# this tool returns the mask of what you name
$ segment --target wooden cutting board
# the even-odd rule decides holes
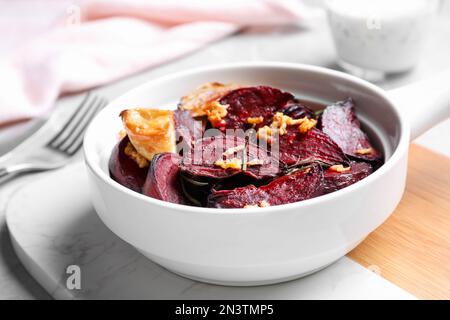
[[[406,191],[397,209],[386,222],[366,238],[364,242],[348,254],[350,258],[378,273],[383,277],[416,296],[423,299],[450,299],[450,158],[437,154],[417,145],[411,145],[409,160],[409,170]]]

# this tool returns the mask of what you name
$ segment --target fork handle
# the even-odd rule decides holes
[[[8,181],[18,173],[15,172],[10,172],[5,168],[0,168],[0,185]]]
[[[35,170],[34,169],[35,167],[28,164],[16,164],[18,165],[13,165],[2,167],[0,167],[0,185],[8,181],[21,173],[34,171],[41,171],[39,167]]]
[[[63,161],[58,163],[48,164],[41,164],[37,165],[32,163],[25,163],[10,165],[11,166],[0,167],[0,185],[21,173],[37,172],[44,171],[53,170],[61,167],[67,163],[67,161]]]

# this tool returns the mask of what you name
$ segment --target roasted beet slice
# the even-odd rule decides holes
[[[279,205],[305,200],[322,194],[322,180],[323,182],[322,170],[318,164],[312,164],[311,166],[299,170],[291,174],[277,178],[268,184],[258,188],[253,185],[229,190],[214,191],[208,198],[208,206],[218,208],[242,208],[252,206],[261,207]]]
[[[192,142],[202,137],[205,130],[206,121],[200,119],[196,119],[192,117],[190,111],[174,110],[174,118],[176,134],[177,148],[177,153],[183,154],[184,151],[190,149]]]
[[[361,180],[369,175],[373,172],[373,168],[369,163],[365,162],[354,162],[352,161],[349,167],[345,168],[339,166],[331,167],[324,171],[324,180],[323,187],[324,193],[330,193],[346,187]]]
[[[146,195],[161,200],[181,204],[185,204],[186,202],[183,197],[180,187],[179,165],[181,157],[176,154],[172,153],[161,153],[154,156],[152,159],[146,180],[141,192]]]
[[[140,159],[140,162],[129,156],[138,156],[137,152],[130,142],[128,136],[125,136],[113,149],[109,162],[109,169],[111,178],[120,184],[128,188],[137,192],[141,192],[144,183],[147,175],[148,167],[148,163],[144,158]]]
[[[193,179],[200,181],[206,179],[224,179],[238,174],[242,174],[258,180],[268,179],[277,176],[280,171],[278,158],[270,155],[267,151],[248,141],[241,137],[229,135],[220,135],[222,136],[207,137],[196,141],[192,150],[183,157],[181,164],[182,173]]]
[[[318,161],[322,162],[328,165],[347,163],[348,161],[343,152],[335,142],[327,135],[315,128],[310,129],[305,133],[300,133],[297,126],[288,126],[286,133],[280,136],[272,142],[272,146],[279,141],[279,160],[287,166],[291,166]]]
[[[298,100],[294,98],[294,100],[289,101],[282,109],[283,114],[290,116],[291,118],[298,119],[305,117],[312,118],[314,117],[314,112]]]
[[[221,121],[212,124],[217,128],[223,131],[230,128],[235,129],[246,129],[254,126],[257,128],[261,127],[269,123],[276,111],[279,111],[290,100],[294,98],[290,93],[284,92],[274,88],[266,86],[253,87],[239,88],[228,93],[219,100],[220,105],[226,106],[227,115]],[[256,120],[256,122],[251,123],[251,119]]]
[[[330,136],[341,148],[344,152],[346,154],[357,159],[372,161],[376,161],[381,159],[381,154],[371,144],[367,135],[361,130],[360,123],[356,115],[354,107],[354,101],[350,98],[336,103],[326,107],[321,117],[321,127],[322,131]]]

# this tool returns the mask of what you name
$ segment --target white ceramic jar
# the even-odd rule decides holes
[[[382,77],[389,73],[396,73],[406,71],[415,66],[419,59],[436,5],[436,1],[430,0],[379,0],[375,1],[355,0],[328,0],[327,5],[328,19],[338,56],[338,63],[348,71],[369,79]]]

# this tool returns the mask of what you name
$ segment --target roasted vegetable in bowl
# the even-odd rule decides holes
[[[126,134],[114,149],[109,162],[110,174],[114,180],[126,187],[154,198],[179,204],[220,208],[248,208],[272,206],[305,200],[342,189],[366,177],[382,164],[382,153],[373,145],[361,126],[355,112],[355,103],[351,98],[318,108],[317,104],[297,99],[290,93],[266,86],[247,87],[234,84],[222,84],[214,82],[202,86],[182,98],[176,111],[141,108],[136,108],[122,111],[121,115]]]

